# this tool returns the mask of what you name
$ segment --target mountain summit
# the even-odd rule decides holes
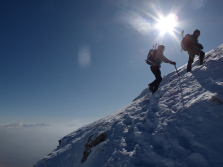
[[[164,77],[158,91],[153,96],[147,88],[127,106],[121,109],[117,112],[93,123],[83,127],[73,132],[59,140],[59,146],[51,153],[47,155],[36,164],[35,167],[219,167],[223,166],[223,135],[222,131],[223,127],[223,49],[223,43],[222,45],[206,53],[204,64],[200,66],[197,65],[198,59],[193,63],[192,72],[186,73],[186,64],[178,69],[180,76],[174,71]]]

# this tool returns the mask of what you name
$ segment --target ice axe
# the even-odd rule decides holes
[[[182,41],[184,37],[184,30],[182,30],[180,35],[182,36]],[[182,49],[181,47],[181,51],[182,53]]]

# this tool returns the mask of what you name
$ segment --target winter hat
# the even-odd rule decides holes
[[[200,35],[200,30],[196,29],[193,33],[194,34],[199,33]]]
[[[163,49],[164,51],[165,47],[164,45],[159,45],[158,47],[158,51],[159,50]]]

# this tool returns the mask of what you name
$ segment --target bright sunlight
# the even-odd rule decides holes
[[[172,34],[174,30],[175,26],[176,27],[178,23],[178,17],[174,14],[169,14],[168,16],[164,17],[163,16],[158,20],[158,24],[156,26],[157,29],[159,29],[161,34],[169,33]]]

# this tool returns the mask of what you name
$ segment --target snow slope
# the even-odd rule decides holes
[[[64,137],[59,142],[59,146],[51,153],[47,155],[36,164],[35,167],[223,167],[223,135],[222,131],[223,127],[223,65],[223,44],[217,48],[206,53],[205,63],[201,66],[197,66],[198,60],[196,59],[193,65],[192,72],[186,73],[186,64],[179,69],[180,79],[177,75],[175,71],[165,76],[158,91],[152,96],[147,88],[130,104],[112,115],[97,121],[81,128]]]

